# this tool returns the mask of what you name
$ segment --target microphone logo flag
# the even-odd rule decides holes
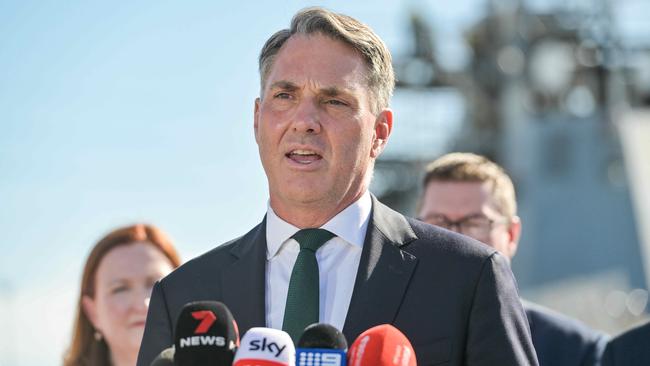
[[[241,346],[237,351],[234,359],[233,366],[295,366],[295,358],[296,356],[295,347],[289,334],[283,331],[276,329],[255,327],[248,330],[241,340]]]
[[[174,361],[175,365],[190,366],[221,365],[231,365],[236,351],[239,337],[232,314],[225,304],[215,301],[194,301],[184,305],[177,319],[174,334],[174,342],[175,348]]]
[[[286,344],[281,346],[277,342],[269,341],[266,337],[261,339],[251,340],[249,348],[250,351],[258,351],[258,350],[263,352],[267,351],[274,355],[274,357],[279,357],[282,352],[286,348]]]
[[[192,317],[197,320],[201,320],[201,321],[194,331],[194,334],[203,334],[207,333],[210,328],[217,319],[216,315],[212,311],[208,310],[204,310],[200,311],[196,311],[191,313]]]
[[[346,356],[345,351],[333,349],[298,349],[296,356],[297,366],[346,366]]]

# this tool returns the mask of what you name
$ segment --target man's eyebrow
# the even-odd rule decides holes
[[[278,89],[291,91],[299,89],[297,85],[289,81],[281,80],[282,81],[277,81],[270,85],[269,89]]]
[[[352,95],[355,91],[352,89],[342,88],[335,86],[328,86],[330,87],[325,87],[318,90],[324,95],[330,97],[334,97],[344,95]],[[285,80],[281,80],[273,83],[269,86],[269,90],[273,90],[294,91],[300,89],[298,85],[290,81]]]
[[[327,87],[322,89],[321,88],[322,93],[327,96],[332,96],[330,97],[338,96],[344,94],[351,94],[352,90],[348,89],[344,89],[337,87]]]
[[[465,216],[461,218],[461,220],[465,220],[477,218],[488,218],[485,214],[481,212],[476,212],[478,213],[472,213]]]

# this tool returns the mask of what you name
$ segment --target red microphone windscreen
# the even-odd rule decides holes
[[[415,353],[410,342],[403,333],[393,326],[388,324],[383,324],[369,329],[361,334],[354,342],[350,348],[348,354],[348,366],[417,366]]]

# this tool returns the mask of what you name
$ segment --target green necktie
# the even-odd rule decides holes
[[[306,326],[319,322],[319,272],[318,263],[315,254],[318,249],[335,235],[326,229],[302,229],[292,236],[300,245],[300,251],[298,255],[291,274],[287,297],[282,328],[292,337],[293,341],[297,343]]]

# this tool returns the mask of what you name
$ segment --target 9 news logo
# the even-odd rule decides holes
[[[345,354],[343,351],[327,349],[312,350],[298,350],[296,357],[297,359],[297,366],[346,366],[346,361]]]

